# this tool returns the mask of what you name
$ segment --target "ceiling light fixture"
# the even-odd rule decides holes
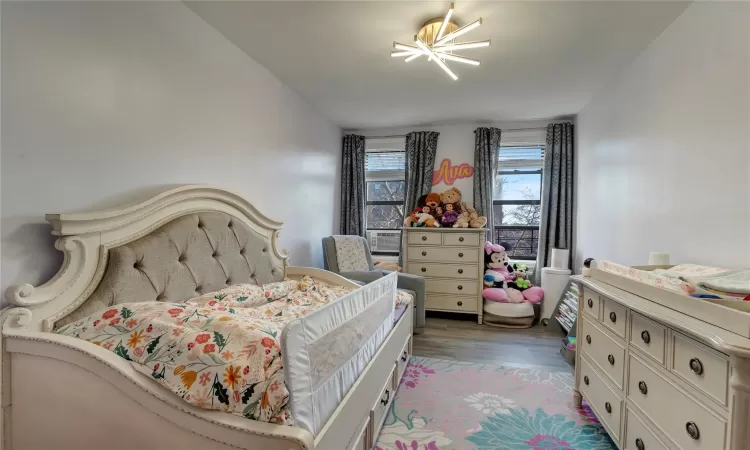
[[[480,18],[460,28],[451,18],[454,10],[454,6],[452,2],[445,17],[431,19],[424,24],[415,37],[415,46],[394,42],[393,48],[400,51],[391,51],[391,57],[406,57],[404,62],[409,62],[423,55],[427,56],[429,61],[433,61],[453,79],[458,80],[457,75],[445,64],[446,60],[464,63],[471,65],[480,65],[480,61],[453,54],[454,50],[464,50],[490,46],[490,40],[472,42],[456,43],[455,39],[482,25],[482,19]]]

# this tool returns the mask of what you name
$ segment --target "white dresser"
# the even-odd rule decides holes
[[[574,400],[578,406],[583,396],[621,450],[750,450],[750,359],[750,340],[720,328],[594,279],[579,276],[573,278],[580,284],[575,387]],[[701,301],[687,297],[685,301]]]
[[[413,228],[403,228],[404,236],[403,262],[405,272],[426,277],[426,310],[444,311],[473,314],[478,315],[478,322],[482,324],[483,304],[481,296],[484,260],[483,248],[487,229],[461,228]]]

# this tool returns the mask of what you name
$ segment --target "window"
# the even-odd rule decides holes
[[[498,171],[493,196],[493,213],[496,242],[506,242],[512,245],[508,255],[515,259],[536,260],[539,235],[539,227],[541,216],[541,196],[544,153],[544,146],[501,146],[499,153]]]
[[[400,230],[403,225],[404,217],[403,205],[405,198],[405,138],[367,138],[366,143],[365,176],[366,182],[366,222],[367,236],[372,252],[376,254],[398,254],[400,246]]]

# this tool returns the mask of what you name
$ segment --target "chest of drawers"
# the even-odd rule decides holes
[[[581,277],[573,277],[580,285],[578,333],[574,402],[578,405],[585,399],[620,450],[750,450],[750,340],[597,280]],[[686,296],[686,301],[697,301]]]
[[[484,259],[483,246],[485,241],[486,229],[460,228],[404,228],[404,248],[402,253],[405,272],[426,277],[426,298],[425,309],[429,310],[476,314],[481,325],[482,321],[482,296],[481,298]]]

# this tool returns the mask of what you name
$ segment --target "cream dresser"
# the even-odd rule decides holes
[[[484,260],[483,248],[487,229],[461,228],[431,228],[414,227],[403,229],[404,235],[403,263],[405,272],[426,277],[426,310],[444,311],[473,314],[478,315],[478,322],[482,324],[483,302],[481,297]]]
[[[573,278],[580,286],[577,332],[578,340],[574,402],[579,406],[583,396],[621,450],[750,450],[750,340],[741,336],[592,278],[578,276]]]

